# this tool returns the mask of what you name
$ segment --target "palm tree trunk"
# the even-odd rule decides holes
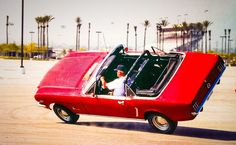
[[[47,50],[46,54],[46,58],[48,58],[49,54],[48,55],[49,45],[49,38],[48,33],[49,35],[48,30],[49,25],[47,23],[47,27],[46,25],[47,29],[46,30],[47,36],[46,34],[47,38],[47,46],[46,50]]]
[[[158,35],[158,31],[159,27],[160,26],[156,25],[156,29],[157,33],[156,31],[157,37],[157,49],[158,47],[158,39],[159,41]]]
[[[163,37],[162,42],[163,40],[162,45],[162,49],[164,52],[164,30],[161,32],[163,33],[162,36]]]
[[[145,50],[146,40],[146,32],[147,28],[145,26],[144,37],[144,45],[143,49]]]
[[[126,43],[126,47],[128,47],[128,43],[129,33],[129,23],[127,23],[127,36]]]
[[[45,49],[46,44],[45,46],[45,23],[43,26],[43,46]],[[44,52],[44,60],[46,58],[47,48]]]
[[[41,44],[43,44],[42,42],[43,38],[42,40],[43,32],[43,27],[42,29],[43,26],[41,24],[40,29],[40,47],[41,49],[43,45]]]
[[[137,26],[134,26],[135,36],[135,53],[137,50]]]
[[[45,25],[43,25],[43,47],[45,47]]]
[[[77,24],[76,33],[76,52],[78,48],[78,26]]]
[[[207,31],[209,32],[209,51],[211,51],[211,30]]]
[[[197,46],[197,51],[199,51],[199,31],[197,31],[197,37],[196,35],[197,39],[196,46],[197,44],[196,48]]]
[[[192,38],[193,32],[194,31],[190,30],[190,50],[192,53],[193,49],[193,45],[192,40],[193,42]]]
[[[90,50],[90,35],[91,23],[87,24],[89,25],[88,34],[88,50]]]
[[[39,51],[40,39],[40,27],[38,23],[38,49]],[[38,51],[38,53],[39,53],[39,52]]]
[[[178,37],[177,30],[175,35],[176,39],[176,48],[178,48]]]
[[[78,48],[80,51],[80,30],[79,28],[79,32],[78,41]]]
[[[207,45],[207,30],[206,28],[205,35],[205,52],[206,54],[208,50]]]
[[[201,34],[202,34],[201,41],[201,51],[204,52],[203,49],[203,41],[204,31],[202,31]]]
[[[49,48],[49,36],[48,29],[49,25],[47,23],[47,27],[46,31],[47,35],[46,34],[47,38],[47,48]]]
[[[159,37],[159,49],[161,49],[162,36],[162,28],[160,26]]]
[[[183,51],[185,51],[185,33],[186,32],[182,31],[182,39],[183,43],[182,41],[183,45]]]

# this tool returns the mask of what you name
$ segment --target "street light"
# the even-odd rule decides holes
[[[31,51],[31,56],[30,56],[32,59],[32,48],[33,38],[33,34],[36,32],[33,31],[28,32],[31,34],[31,49],[30,53]]]
[[[9,26],[13,26],[14,24],[10,22],[9,21],[9,16],[7,14],[6,21],[6,44],[8,44],[9,37],[8,39],[9,35]]]
[[[21,66],[20,66],[22,74],[25,74],[25,69],[23,64],[23,60],[24,54],[23,48],[24,40],[23,42],[24,30],[24,0],[22,0],[22,18],[21,16],[22,20],[21,23],[22,21],[21,26]]]

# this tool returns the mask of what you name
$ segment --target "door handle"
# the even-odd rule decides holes
[[[123,105],[124,105],[124,101],[118,101],[118,104]]]

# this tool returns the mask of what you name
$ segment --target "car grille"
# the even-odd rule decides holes
[[[220,78],[223,73],[225,69],[225,66],[223,61],[221,57],[219,57],[217,62],[216,64],[211,71],[207,77],[204,81],[197,95],[193,101],[192,105],[194,110],[195,115],[196,114],[200,112],[203,107],[203,106],[206,101],[210,96],[215,85],[219,82]]]

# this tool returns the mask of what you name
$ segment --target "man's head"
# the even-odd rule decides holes
[[[116,69],[113,69],[117,72],[117,76],[120,77],[125,76],[126,69],[125,66],[120,64],[121,65],[118,65]]]

